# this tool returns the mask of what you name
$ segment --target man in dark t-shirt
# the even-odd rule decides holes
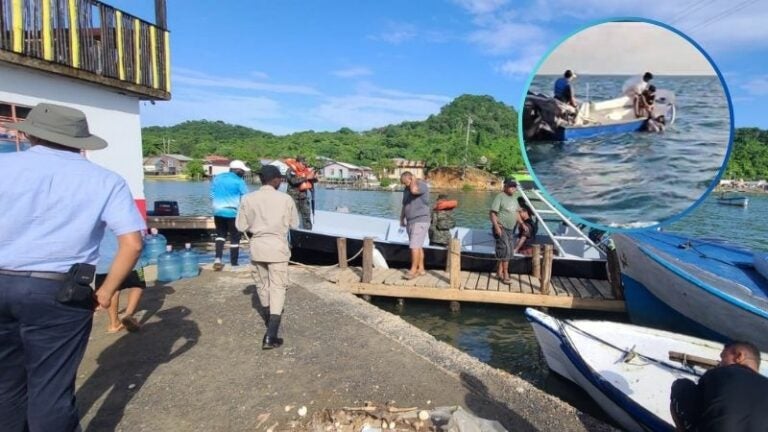
[[[671,408],[672,416],[679,431],[717,432],[768,432],[768,379],[759,373],[760,353],[753,344],[746,342],[733,342],[726,345],[721,353],[720,365],[704,374],[697,384],[688,379],[679,379],[674,382],[671,389]]]

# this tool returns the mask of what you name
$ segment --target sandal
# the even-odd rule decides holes
[[[403,278],[407,280],[412,280],[418,277],[419,275],[420,274],[415,274],[408,272],[407,273],[403,275]]]
[[[106,331],[107,334],[113,334],[118,333],[126,328],[125,327],[122,323],[121,325],[116,328],[108,328]]]
[[[121,322],[125,329],[130,332],[135,332],[139,331],[141,326],[135,318],[131,316],[124,316],[121,320]]]
[[[512,283],[512,279],[510,278],[507,278],[500,280],[501,283],[507,285],[511,285]]]

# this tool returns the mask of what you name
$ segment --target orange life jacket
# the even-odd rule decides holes
[[[287,166],[299,177],[309,177],[313,172],[313,170],[302,163],[294,159],[289,158],[284,161]],[[312,189],[313,186],[311,181],[305,181],[298,186],[299,191],[306,191]]]
[[[450,210],[455,208],[459,205],[457,200],[439,200],[441,201],[437,201],[436,205],[434,206],[434,210],[437,211],[446,210]]]

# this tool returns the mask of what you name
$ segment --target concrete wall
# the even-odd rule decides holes
[[[88,159],[117,173],[125,178],[133,195],[140,207],[144,205],[143,172],[141,141],[140,106],[138,97],[120,94],[115,90],[86,82],[24,68],[0,62],[0,101],[32,106],[42,102],[56,103],[81,110],[86,114],[91,132],[105,139],[109,145],[106,149],[86,152]]]

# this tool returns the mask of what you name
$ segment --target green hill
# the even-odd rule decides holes
[[[738,128],[735,133],[734,145],[724,177],[730,179],[757,180],[768,179],[768,130],[763,130],[756,128]]]
[[[172,153],[181,153],[196,158],[214,154],[245,160],[253,165],[261,158],[291,157],[300,154],[311,156],[323,156],[351,163],[370,166],[385,166],[391,158],[399,157],[426,161],[429,167],[464,164],[465,154],[469,165],[475,165],[483,161],[489,170],[503,175],[524,168],[517,138],[517,115],[515,110],[489,96],[462,95],[443,107],[439,114],[433,115],[422,121],[411,121],[360,132],[345,128],[335,132],[320,132],[308,131],[279,136],[245,127],[210,120],[190,121],[169,127],[148,127],[143,129],[143,151],[145,156],[161,154],[163,139],[172,139]],[[468,116],[473,119],[468,144],[466,131]]]

